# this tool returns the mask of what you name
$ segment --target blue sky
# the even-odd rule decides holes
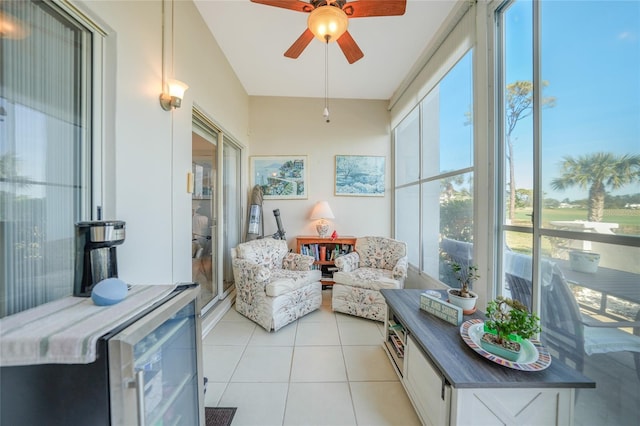
[[[542,25],[542,79],[549,83],[542,95],[556,97],[556,107],[542,109],[542,169],[543,189],[547,196],[560,200],[567,198],[574,200],[587,198],[587,191],[577,188],[560,191],[552,190],[548,182],[560,174],[560,162],[563,156],[573,156],[605,151],[617,154],[640,154],[640,0],[618,1],[568,1],[546,0],[542,3],[541,21]],[[472,103],[472,52],[462,58],[440,83],[440,139],[443,143],[440,158],[441,170],[453,170],[471,166],[471,126],[464,126],[465,114]],[[533,79],[532,2],[519,0],[506,11],[505,20],[506,83]],[[514,139],[517,188],[532,189],[533,179],[532,117],[520,121],[512,135]],[[639,184],[618,190],[617,194],[640,192]]]
[[[547,195],[557,199],[585,199],[588,191],[576,189],[555,193],[548,185],[549,180],[560,173],[559,162],[563,156],[586,154],[601,151],[623,154],[640,154],[640,1],[542,1],[541,21],[542,25],[542,78],[549,83],[543,94],[558,99],[555,107],[542,110],[542,158],[543,188]],[[532,79],[531,16],[531,1],[518,1],[506,13],[506,60],[507,82]],[[531,168],[531,118],[520,121],[513,134],[516,138],[516,182],[518,188],[531,188],[532,175]],[[639,185],[626,187],[616,193],[640,193]]]

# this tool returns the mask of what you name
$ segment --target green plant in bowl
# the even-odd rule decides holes
[[[502,357],[514,361],[518,359],[521,348],[520,339],[528,339],[540,332],[539,317],[534,313],[530,313],[527,308],[520,301],[500,296],[489,302],[486,312],[485,330],[490,330],[483,334],[480,342],[483,349]]]

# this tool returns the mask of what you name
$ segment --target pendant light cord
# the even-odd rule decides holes
[[[328,70],[329,70],[328,65],[328,53],[329,37],[327,34],[326,38],[325,49],[325,102],[323,115],[327,123],[330,123],[329,114],[328,95],[329,91],[328,87],[329,83]]]

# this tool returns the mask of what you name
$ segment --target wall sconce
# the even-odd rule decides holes
[[[181,104],[185,92],[189,86],[182,82],[177,80],[171,80],[171,79],[167,81],[167,85],[169,90],[168,93],[162,93],[159,98],[161,106],[165,111],[169,111],[173,108],[179,108]]]
[[[321,238],[327,238],[329,235],[329,225],[325,219],[335,219],[334,215],[327,201],[321,201],[316,204],[313,209],[310,218],[312,220],[321,220],[316,226],[316,230]]]

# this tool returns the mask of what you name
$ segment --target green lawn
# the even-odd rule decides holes
[[[624,209],[605,209],[604,214],[603,222],[619,223],[619,229],[625,229],[625,234],[636,235],[640,235],[640,210]],[[566,221],[577,220],[587,221],[587,209],[543,209],[543,226],[548,228],[549,222],[562,220]],[[532,210],[528,209],[517,209],[515,215],[514,224],[530,224],[531,220],[530,215]]]
[[[640,235],[640,210],[622,209],[610,209],[604,211],[604,215],[603,222],[617,223],[620,226],[614,231],[618,234],[633,235]],[[543,227],[550,228],[550,221],[560,221],[587,220],[587,209],[543,209]],[[531,249],[532,241],[532,235],[523,233],[509,232],[507,235],[507,243],[512,250],[529,253]],[[531,209],[520,209],[516,211],[513,225],[531,226]],[[550,253],[552,248],[548,238],[543,238],[542,249],[543,253]]]

